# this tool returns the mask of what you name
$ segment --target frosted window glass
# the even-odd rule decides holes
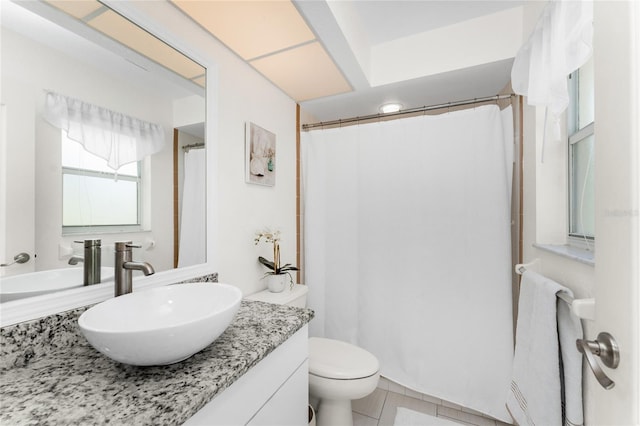
[[[595,208],[594,189],[594,173],[593,160],[594,136],[592,135],[572,145],[571,154],[572,180],[571,195],[571,234],[592,237],[595,235],[595,221],[594,212]]]
[[[115,179],[69,174],[63,174],[63,226],[93,226],[116,225],[133,225],[138,224],[138,187],[137,182],[120,179],[116,181]]]
[[[62,130],[62,155],[61,159],[63,170],[63,227],[119,226],[128,225],[139,225],[139,218],[140,180],[139,176],[140,166],[137,162],[121,166],[117,173],[107,165],[105,160],[85,150],[81,144],[68,138],[66,132]]]
[[[67,137],[66,132],[62,131],[62,166],[72,168],[97,171],[109,173],[114,173],[114,170],[108,166],[106,160],[103,159],[85,150],[81,144]],[[124,165],[116,172],[121,176],[138,176],[138,162]]]
[[[594,86],[594,74],[593,59],[589,59],[579,70],[572,74],[569,81],[570,89],[570,102],[567,116],[568,120],[569,146],[569,234],[573,236],[595,238],[594,213],[595,209],[594,194],[594,162],[593,149],[595,141],[594,134],[595,111]]]
[[[583,128],[594,121],[595,108],[594,95],[594,77],[593,56],[586,64],[581,67],[579,71],[578,82],[578,127],[579,129]]]

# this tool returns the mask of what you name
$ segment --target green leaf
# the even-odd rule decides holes
[[[275,267],[274,262],[268,260],[261,256],[257,258],[260,263],[273,271],[275,271]]]
[[[258,261],[272,271],[266,274],[277,274],[286,273],[289,271],[296,271],[300,270],[297,267],[293,266],[289,263],[284,265],[277,269],[275,267],[274,262],[268,260],[261,256],[258,257]]]

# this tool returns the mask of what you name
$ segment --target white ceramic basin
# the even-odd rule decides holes
[[[69,267],[53,270],[49,270],[22,274],[0,278],[0,302],[3,302],[55,292],[83,286],[83,267]],[[112,281],[114,273],[112,267],[101,267],[101,282]]]
[[[221,335],[231,322],[239,307],[242,297],[241,291],[234,286],[223,284],[199,283],[171,285],[132,293],[110,299],[87,310],[80,317],[78,322],[82,332],[91,345],[106,356],[122,363],[143,366],[172,364],[183,360],[205,348]]]

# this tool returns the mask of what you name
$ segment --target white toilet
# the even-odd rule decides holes
[[[378,384],[379,376],[379,363],[375,356],[363,349],[348,343],[331,339],[312,337],[309,340],[309,391],[311,398],[319,400],[317,408],[317,426],[349,426],[353,425],[351,404],[352,400],[362,398],[373,392]],[[306,285],[295,285],[292,290],[287,289],[280,293],[273,293],[267,290],[247,296],[246,299],[300,307],[305,307],[308,289]]]

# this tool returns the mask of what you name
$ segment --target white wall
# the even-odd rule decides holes
[[[369,80],[373,87],[461,69],[503,60],[513,57],[522,43],[521,33],[522,7],[515,7],[506,10],[414,35],[393,40],[373,46],[370,53],[370,68],[367,68]]]
[[[238,286],[245,295],[266,288],[266,283],[261,279],[266,269],[257,262],[257,256],[273,257],[271,247],[263,243],[255,247],[253,242],[255,232],[267,226],[279,227],[282,231],[281,254],[282,261],[294,263],[296,254],[296,208],[295,141],[296,131],[295,114],[296,106],[295,102],[167,2],[133,2],[125,4],[115,1],[107,1],[116,8],[125,9],[134,20],[141,19],[152,33],[156,27],[163,33],[172,34],[172,44],[197,60],[200,54],[203,58],[202,63],[207,67],[207,91],[213,94],[214,103],[207,103],[207,122],[213,126],[207,140],[209,151],[217,156],[208,165],[207,188],[215,211],[210,213],[209,225],[215,227],[210,234],[216,239],[210,243],[208,257],[219,273],[219,281]],[[244,128],[248,120],[276,134],[277,174],[274,188],[245,183],[244,172],[245,145]]]
[[[219,64],[219,147],[218,151],[219,183],[218,191],[219,231],[218,251],[220,256],[219,281],[238,285],[246,295],[264,288],[267,283],[261,279],[266,269],[257,262],[258,255],[273,259],[272,247],[264,242],[255,247],[253,241],[255,232],[267,226],[278,227],[282,230],[281,258],[284,263],[295,263],[296,253],[296,147],[295,102],[222,46],[218,45],[214,54]],[[245,134],[244,125],[248,120],[276,134],[276,181],[273,187],[260,186],[246,183],[244,166],[245,150]]]
[[[204,122],[206,118],[206,102],[201,96],[194,95],[178,99],[173,102],[173,123],[174,127],[180,127]]]

